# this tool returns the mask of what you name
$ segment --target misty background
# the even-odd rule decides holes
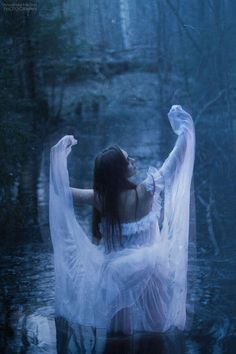
[[[38,352],[38,348],[47,348],[51,354],[57,345],[53,317],[54,293],[54,280],[52,250],[48,225],[49,150],[63,135],[72,134],[80,141],[68,158],[71,183],[74,187],[91,188],[94,157],[99,151],[111,143],[117,143],[136,158],[139,172],[136,181],[143,179],[149,166],[159,166],[169,154],[176,140],[167,118],[167,114],[172,104],[179,104],[193,116],[196,134],[196,151],[194,173],[195,205],[191,212],[196,216],[196,231],[198,264],[195,270],[196,303],[193,330],[184,337],[180,353],[234,353],[236,348],[235,328],[236,308],[235,292],[236,266],[236,203],[235,198],[236,154],[236,2],[232,0],[68,0],[50,0],[27,3],[1,2],[0,30],[1,34],[0,49],[0,149],[1,163],[0,174],[1,276],[2,284],[0,292],[1,304],[0,326],[2,335],[0,345],[10,353]],[[90,233],[91,212],[90,208],[78,208],[78,216],[86,230]]]

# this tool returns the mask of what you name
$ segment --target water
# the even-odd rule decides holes
[[[49,137],[43,151],[37,185],[38,205],[38,221],[41,239],[32,241],[30,233],[24,240],[13,245],[1,246],[1,334],[1,352],[12,353],[59,353],[181,353],[235,353],[236,347],[235,325],[236,313],[236,288],[235,284],[236,274],[236,254],[235,241],[229,231],[234,224],[231,218],[224,220],[223,230],[218,224],[219,220],[213,219],[214,234],[210,234],[206,224],[205,211],[198,198],[196,198],[198,222],[197,238],[198,244],[198,262],[191,265],[191,274],[194,280],[195,312],[191,330],[187,332],[171,332],[161,335],[138,334],[128,337],[110,337],[105,339],[102,332],[97,334],[95,342],[94,335],[85,328],[68,328],[62,319],[54,319],[54,282],[53,259],[48,227],[48,181],[49,149],[62,135],[74,133],[80,143],[75,147],[68,160],[71,182],[72,186],[84,188],[91,186],[94,157],[99,150],[114,142],[119,144],[137,159],[138,181],[143,179],[149,165],[157,165],[166,157],[174,143],[175,137],[172,133],[165,116],[158,114],[162,108],[158,99],[158,78],[156,74],[130,73],[117,76],[109,80],[87,81],[81,84],[67,85],[65,94],[64,113],[64,120],[58,131]],[[91,209],[87,208],[78,208],[79,219],[90,234]],[[196,164],[195,189],[199,192],[200,178],[198,172],[199,166],[197,157]],[[226,185],[222,205],[226,205],[231,185]],[[220,251],[215,252],[214,236]],[[215,176],[219,176],[219,170],[214,170]],[[212,188],[217,187],[212,180]],[[199,138],[199,152],[201,142]]]
[[[75,353],[84,352],[81,348],[91,348],[90,338],[94,338],[88,331],[67,329],[64,322],[58,320],[55,326],[53,306],[54,302],[54,278],[52,253],[42,244],[21,245],[16,248],[4,250],[4,255],[1,259],[1,277],[3,284],[1,291],[2,304],[1,319],[1,326],[6,338],[1,340],[1,353],[5,347],[7,353],[56,353],[56,344],[60,347],[62,341],[70,353],[69,348]],[[105,352],[114,353],[123,348],[119,353],[156,353],[157,349],[164,353],[233,353],[236,344],[234,323],[235,323],[235,288],[235,256],[226,260],[210,258],[199,258],[199,263],[196,281],[198,291],[193,326],[190,332],[180,332],[157,335],[138,334],[130,337],[109,338],[105,343],[102,335],[97,337],[97,351],[90,351],[100,353],[99,348],[106,348]],[[87,345],[83,338],[89,338]]]

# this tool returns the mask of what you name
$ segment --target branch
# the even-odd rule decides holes
[[[214,248],[214,255],[219,255],[220,251],[216,238],[213,225],[212,214],[213,199],[212,195],[212,191],[210,189],[209,201],[207,202],[199,195],[197,196],[202,205],[206,208],[206,222],[208,227],[208,231],[210,239]]]
[[[201,53],[201,50],[194,38],[191,35],[187,29],[185,24],[181,17],[180,16],[178,12],[170,0],[166,0],[167,3],[172,11],[176,17],[178,21],[184,30],[187,36],[192,43],[196,50],[200,53]]]
[[[205,104],[201,110],[199,112],[196,117],[194,121],[195,125],[197,124],[202,114],[214,103],[220,98],[221,98],[221,97],[225,91],[225,89],[224,89],[220,91],[217,96]]]

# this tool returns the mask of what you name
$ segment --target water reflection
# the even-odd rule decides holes
[[[101,330],[95,331],[89,328],[82,328],[78,326],[71,328],[64,319],[54,317],[54,274],[52,253],[42,244],[17,245],[12,249],[2,249],[0,274],[2,285],[0,290],[1,302],[0,325],[1,332],[0,345],[0,353],[68,353],[168,353],[192,354],[205,353],[221,353],[234,354],[236,346],[235,313],[235,287],[235,256],[223,260],[208,257],[208,262],[203,258],[198,258],[199,268],[190,270],[195,272],[194,282],[196,291],[195,308],[195,315],[189,332],[171,332],[159,335],[136,334],[132,336],[117,336],[107,335]]]
[[[230,337],[229,341],[225,341],[220,335],[220,331],[214,334],[214,324],[207,323],[211,329],[210,334],[203,330],[194,330],[190,332],[182,332],[173,329],[163,333],[137,333],[131,336],[127,336],[107,334],[102,330],[98,330],[91,328],[87,328],[82,326],[70,327],[64,319],[59,317],[55,320],[56,326],[57,350],[58,354],[74,353],[89,354],[186,354],[213,353],[217,354],[226,353],[233,354],[235,349],[236,340],[235,336]]]
[[[171,332],[163,334],[157,334],[137,333],[131,336],[125,336],[114,334],[106,334],[105,330],[80,326],[78,325],[72,328],[61,316],[55,319],[56,326],[57,348],[57,353],[60,354],[72,353],[111,354],[123,354],[127,353],[132,354],[182,354],[186,352],[186,344],[185,335],[182,333]]]

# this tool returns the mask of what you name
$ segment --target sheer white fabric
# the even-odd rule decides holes
[[[182,330],[186,328],[186,306],[189,232],[190,190],[193,171],[195,150],[195,133],[193,121],[190,115],[179,106],[175,105],[171,109],[168,116],[171,125],[178,138],[173,149],[159,170],[154,167],[149,168],[144,187],[153,193],[153,204],[152,209],[147,216],[136,222],[122,224],[122,235],[124,248],[106,254],[103,242],[98,246],[92,244],[77,220],[74,210],[72,197],[69,186],[69,179],[67,167],[67,157],[73,145],[78,142],[72,136],[65,136],[51,149],[50,164],[50,195],[49,212],[51,237],[53,245],[56,283],[56,305],[55,309],[56,315],[65,317],[72,324],[78,324],[111,330],[120,330],[126,333],[131,333],[135,331],[154,331],[163,332],[174,326]],[[101,233],[104,226],[102,221],[100,227]]]

